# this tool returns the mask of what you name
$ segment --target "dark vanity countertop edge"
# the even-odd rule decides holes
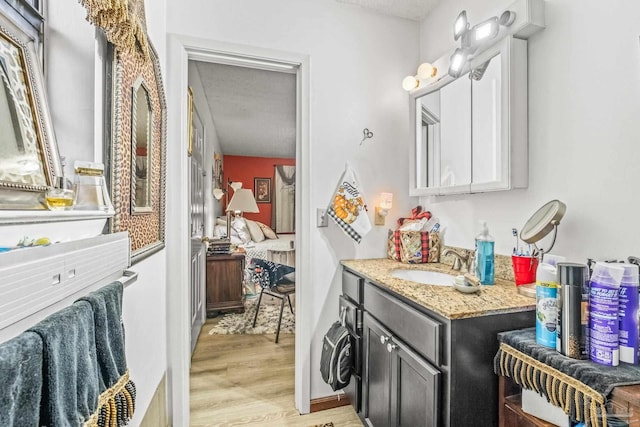
[[[401,294],[395,291],[384,284],[362,272],[345,265],[341,261],[341,267],[346,270],[365,279],[368,282],[374,285],[378,288],[388,293],[414,308],[428,315],[438,317],[444,320],[454,320],[470,318],[474,318],[495,315],[531,311],[536,310],[536,300],[531,298],[531,304],[518,307],[513,307],[501,309],[496,309],[485,311],[466,311],[463,313],[443,313],[436,308],[425,305],[407,296]]]

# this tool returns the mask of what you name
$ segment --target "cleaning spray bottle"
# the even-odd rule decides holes
[[[483,227],[481,233],[475,238],[476,260],[476,276],[479,278],[482,285],[494,285],[494,280],[495,265],[494,256],[494,239],[489,235],[489,231],[486,222],[483,222]]]
[[[558,311],[557,304],[557,291],[558,287],[556,266],[558,262],[564,262],[566,258],[559,256],[555,256],[544,254],[542,259],[537,268],[536,273],[536,341],[538,344],[556,349],[556,323]]]

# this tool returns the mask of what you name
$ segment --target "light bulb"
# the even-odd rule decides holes
[[[426,79],[435,77],[437,73],[437,68],[432,65],[433,64],[427,63],[422,63],[418,68],[416,77],[420,80],[424,80]]]
[[[468,29],[469,25],[466,15],[466,11],[463,10],[458,16],[455,21],[454,26],[454,40],[458,40],[462,35]]]
[[[450,59],[449,75],[456,78],[460,76],[461,72],[466,61],[467,54],[463,50],[458,48],[453,54]]]
[[[404,78],[402,82],[402,86],[404,90],[409,91],[418,87],[419,85],[419,81],[417,80],[415,76],[408,76]]]
[[[472,29],[473,36],[474,42],[479,42],[486,39],[494,38],[498,33],[499,27],[497,18],[493,17],[477,25]]]

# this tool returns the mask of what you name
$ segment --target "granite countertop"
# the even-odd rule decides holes
[[[457,275],[462,273],[452,270],[450,265],[437,263],[419,264],[406,264],[388,259],[358,259],[354,260],[342,260],[341,264],[362,276],[389,290],[447,318],[454,319],[477,317],[492,314],[535,310],[536,298],[525,297],[517,293],[515,283],[504,279],[496,278],[495,285],[482,286],[479,292],[468,294],[458,291],[452,286],[446,286],[428,285],[392,277],[390,272],[396,269],[407,269],[433,271]]]

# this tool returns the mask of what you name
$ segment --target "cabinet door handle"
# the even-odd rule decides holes
[[[387,343],[386,347],[388,352],[390,353],[398,348],[399,347],[395,344],[391,343]]]
[[[387,343],[387,342],[389,339],[389,337],[384,337],[386,336],[382,335],[380,337],[380,343],[383,344]]]

